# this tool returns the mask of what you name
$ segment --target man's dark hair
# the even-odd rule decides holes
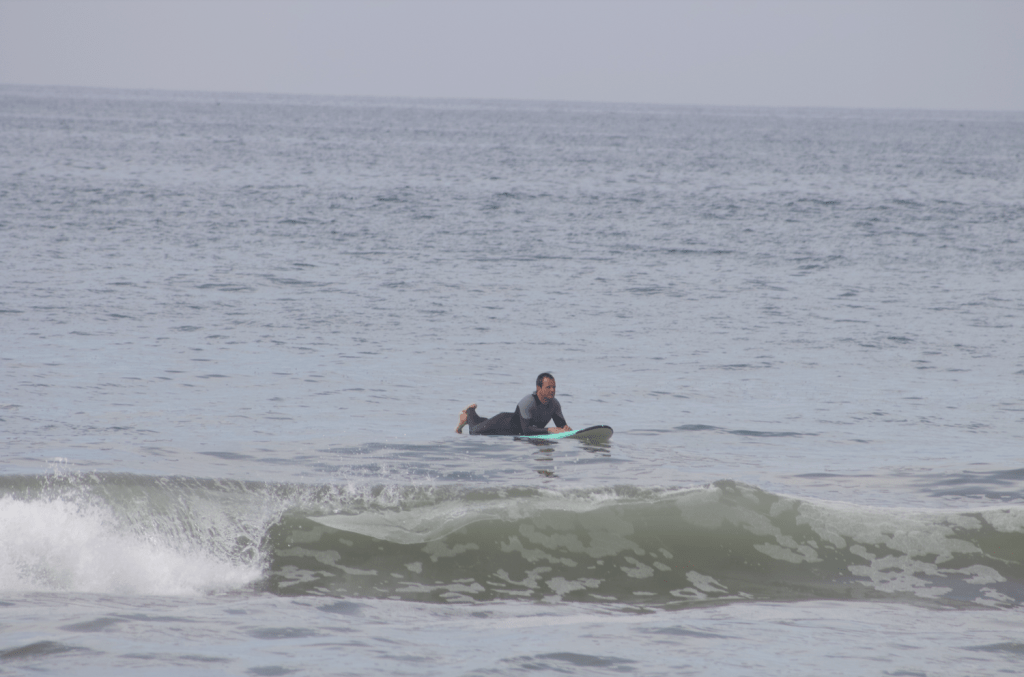
[[[550,373],[544,372],[539,375],[536,380],[536,386],[540,388],[543,384],[545,378],[549,378],[553,381],[555,381],[554,377]]]

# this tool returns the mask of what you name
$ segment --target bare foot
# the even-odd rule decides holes
[[[467,412],[470,409],[475,409],[477,405],[476,404],[472,404],[460,412],[459,423],[454,432],[461,434],[463,428],[467,425],[468,421],[468,417]]]

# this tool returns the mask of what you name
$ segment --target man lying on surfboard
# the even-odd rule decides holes
[[[536,392],[528,395],[519,402],[514,412],[503,412],[485,420],[476,413],[476,404],[470,405],[461,412],[456,432],[461,434],[463,428],[468,426],[470,435],[538,435],[571,431],[562,414],[560,403],[555,399],[556,386],[554,377],[545,371],[536,378]],[[557,427],[545,427],[552,418]]]

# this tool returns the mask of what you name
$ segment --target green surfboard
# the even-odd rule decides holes
[[[613,430],[610,426],[602,425],[577,430],[539,435],[525,436],[518,436],[514,439],[533,440],[555,440],[571,438],[589,442],[605,442],[612,436]]]

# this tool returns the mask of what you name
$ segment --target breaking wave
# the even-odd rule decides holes
[[[539,602],[570,601],[674,606],[746,600],[854,599],[877,598],[1007,607],[1024,603],[1024,508],[1013,506],[959,512],[877,508],[789,497],[728,480],[693,488],[650,489],[630,486],[568,490],[435,486],[274,484],[125,475],[0,478],[0,591],[72,591],[138,595],[186,595],[248,590],[290,596],[318,595],[380,598],[443,603],[508,599]]]

